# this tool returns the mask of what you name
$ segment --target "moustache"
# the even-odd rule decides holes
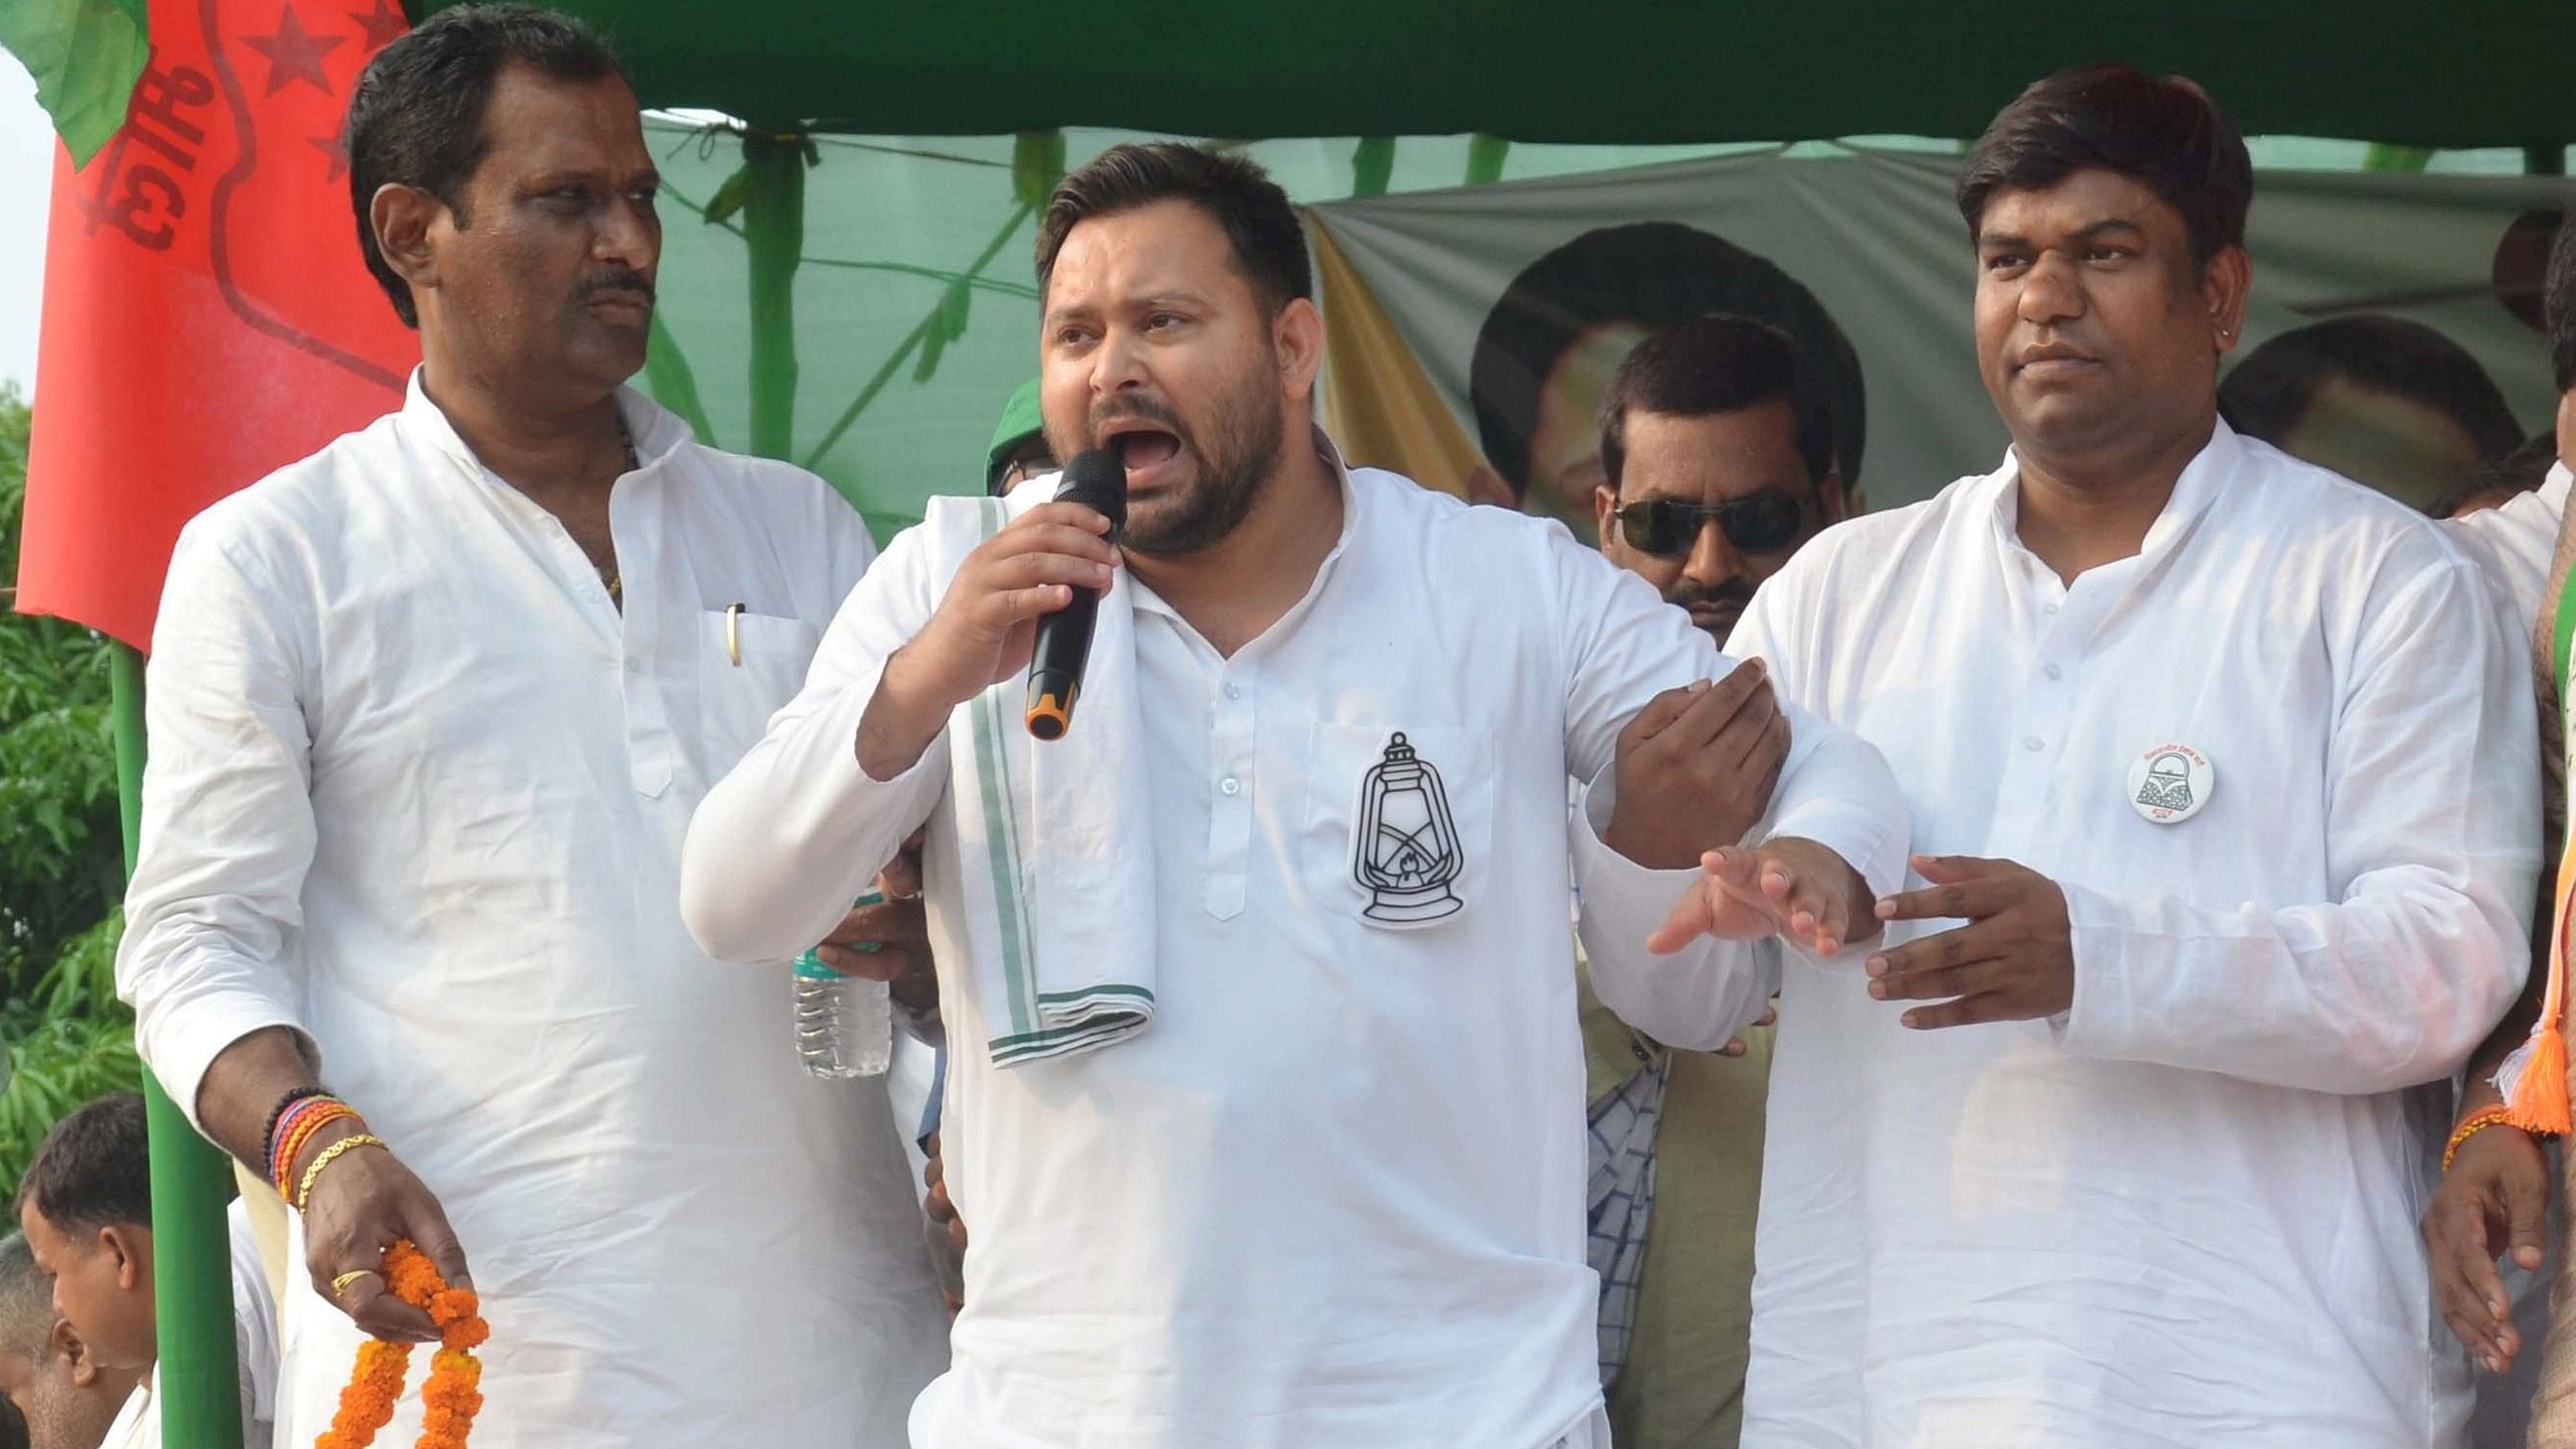
[[[609,290],[622,290],[639,294],[642,300],[649,305],[656,301],[655,289],[651,280],[638,271],[618,270],[597,275],[585,280],[578,295],[583,301]]]
[[[1192,448],[1192,435],[1187,425],[1176,412],[1164,405],[1150,400],[1130,398],[1094,411],[1090,421],[1091,438],[1096,443],[1111,424],[1123,421],[1144,422],[1171,433],[1184,449]]]
[[[1666,595],[1668,602],[1689,609],[1697,610],[1733,604],[1738,609],[1748,606],[1755,592],[1753,584],[1747,581],[1731,579],[1712,587],[1684,583]]]

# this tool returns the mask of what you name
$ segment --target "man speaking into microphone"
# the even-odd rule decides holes
[[[1686,617],[1551,523],[1463,504],[1381,471],[1347,468],[1308,417],[1324,335],[1299,222],[1282,192],[1248,161],[1164,144],[1116,147],[1062,182],[1038,231],[1043,412],[1056,457],[1106,449],[1125,470],[1125,532],[1039,477],[1002,499],[938,498],[843,604],[801,693],[696,816],[684,854],[683,916],[717,958],[783,959],[823,933],[911,832],[924,826],[927,910],[951,1051],[945,1181],[975,1236],[951,1369],[913,1409],[922,1449],[1454,1449],[1606,1449],[1585,1242],[1583,1070],[1563,888],[1571,856],[1598,995],[1661,1041],[1713,1049],[1763,1009],[1787,949],[1851,962],[1907,846],[1905,807],[1876,752],[1802,715],[1768,815],[1744,841],[1716,840],[1663,782],[1718,767],[1709,682],[1734,667]],[[1078,708],[1058,739],[1033,739],[1025,706],[1039,619],[1098,591]],[[1737,895],[1717,938],[1657,959],[1642,945],[1704,851],[1722,845]]]

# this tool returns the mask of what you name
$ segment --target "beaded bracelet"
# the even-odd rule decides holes
[[[293,1134],[299,1123],[312,1114],[341,1101],[329,1092],[318,1091],[285,1104],[276,1115],[266,1135],[264,1148],[270,1176],[274,1178],[281,1147]]]
[[[296,1161],[324,1127],[345,1120],[363,1121],[354,1108],[336,1099],[312,1099],[317,1103],[312,1110],[297,1113],[282,1132],[272,1167],[272,1179],[282,1197],[288,1194]]]
[[[2451,1133],[2443,1155],[2442,1170],[2446,1176],[2450,1170],[2459,1150],[2468,1139],[2488,1127],[2507,1124],[2510,1116],[2509,1108],[2499,1105],[2483,1109],[2460,1122]]]
[[[330,1095],[327,1090],[318,1086],[292,1088],[280,1098],[267,1117],[261,1140],[261,1154],[264,1162],[273,1162],[279,1126],[289,1107],[300,1100]]]
[[[349,1109],[346,1103],[326,1093],[303,1099],[291,1105],[283,1115],[269,1145],[268,1175],[273,1182],[284,1180],[301,1148],[323,1121]]]
[[[337,1106],[349,1105],[329,1092],[318,1092],[288,1104],[280,1114],[268,1137],[268,1154],[273,1163],[281,1145],[292,1136],[299,1125],[313,1114]]]

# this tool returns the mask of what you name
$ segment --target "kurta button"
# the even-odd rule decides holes
[[[1225,695],[1230,700],[1240,700],[1242,693],[1240,684],[1229,683],[1225,688]]]
[[[2037,736],[2026,737],[2023,743],[2026,749],[2035,752],[2043,750],[2045,746],[2044,740]]]
[[[1219,786],[1221,793],[1229,797],[1239,794],[1241,787],[1237,777],[1227,776],[1222,779]]]
[[[2053,663],[2045,666],[2044,673],[2049,680],[2057,680],[2062,678],[2063,672],[2062,667]]]

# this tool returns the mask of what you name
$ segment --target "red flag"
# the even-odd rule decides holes
[[[135,88],[124,128],[82,171],[57,149],[17,608],[77,620],[146,647],[172,545],[185,522],[204,506],[395,408],[420,348],[365,269],[358,246],[339,131],[350,92],[367,59],[407,28],[399,0],[154,0],[150,12],[152,61]]]

